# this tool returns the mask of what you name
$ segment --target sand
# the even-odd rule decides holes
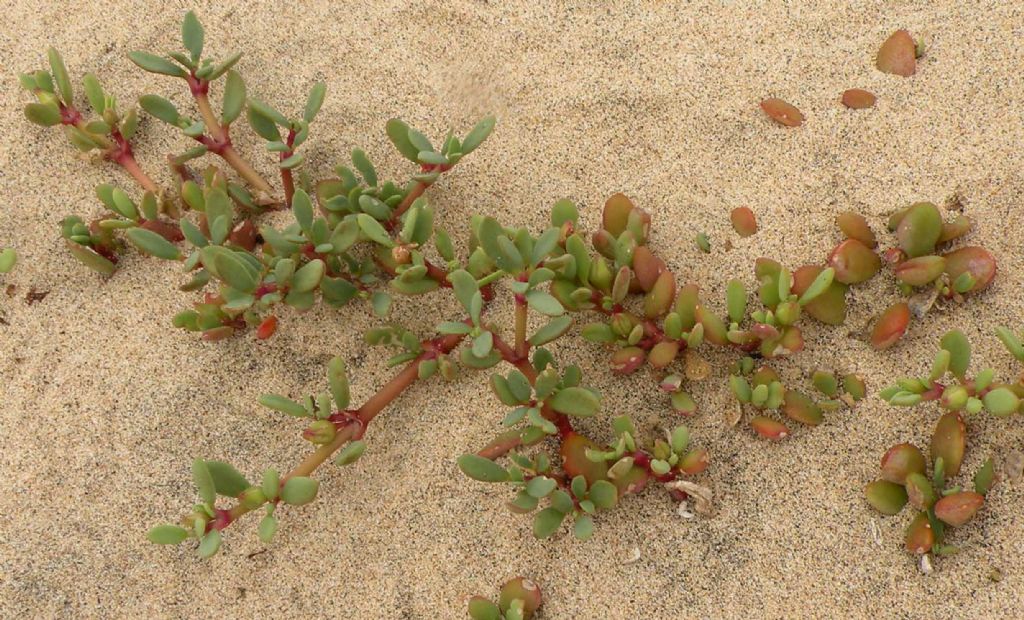
[[[187,547],[157,548],[143,539],[149,525],[178,517],[194,501],[187,468],[194,457],[223,458],[253,476],[267,466],[287,468],[307,452],[297,423],[255,405],[262,390],[299,396],[324,385],[324,363],[336,353],[350,361],[356,399],[365,398],[390,375],[382,357],[362,346],[359,332],[377,323],[364,305],[284,315],[279,335],[265,343],[246,337],[212,345],[170,328],[170,317],[194,298],[175,289],[181,278],[173,266],[134,255],[106,282],[77,265],[63,249],[56,226],[65,213],[99,214],[92,187],[108,180],[128,186],[129,177],[109,166],[82,164],[60,135],[25,123],[14,72],[41,67],[49,44],[61,48],[75,79],[92,70],[127,104],[144,92],[162,92],[185,106],[185,93],[165,78],[144,74],[124,59],[128,49],[175,49],[182,5],[155,9],[147,2],[6,2],[0,48],[7,86],[0,91],[0,246],[16,246],[22,260],[0,292],[0,614],[4,617],[240,617],[459,618],[472,593],[493,595],[502,580],[521,573],[538,581],[546,594],[545,618],[835,617],[978,618],[1023,616],[1024,487],[1005,483],[994,490],[981,518],[954,534],[964,551],[923,576],[899,543],[908,515],[879,519],[860,494],[887,445],[927,439],[936,409],[896,410],[873,398],[777,445],[723,425],[725,355],[716,355],[713,378],[695,391],[702,411],[691,422],[695,443],[710,448],[713,466],[698,479],[716,491],[714,517],[682,520],[665,494],[653,489],[600,517],[594,539],[581,545],[564,533],[545,543],[532,539],[529,521],[502,508],[509,491],[465,480],[454,465],[456,455],[480,446],[498,430],[503,411],[478,374],[414,389],[373,425],[365,458],[349,469],[323,468],[321,498],[308,508],[284,510],[280,535],[269,548],[257,540],[252,518],[230,529],[222,554],[204,563]],[[698,282],[719,310],[727,278],[752,279],[751,262],[764,255],[795,265],[821,261],[838,238],[831,219],[841,209],[861,210],[880,231],[886,214],[915,200],[943,201],[957,192],[977,228],[968,241],[987,245],[999,261],[1000,275],[990,290],[967,305],[935,312],[892,351],[877,354],[851,335],[896,297],[888,275],[854,291],[847,327],[808,327],[808,350],[780,366],[788,378],[817,367],[860,372],[874,392],[899,373],[923,373],[940,333],[956,325],[974,341],[976,358],[1011,378],[1019,372],[990,332],[994,324],[1021,326],[1024,73],[1024,8],[1009,2],[586,3],[376,0],[347,6],[306,3],[197,2],[211,52],[245,51],[240,67],[252,93],[294,114],[313,80],[326,79],[329,95],[309,141],[309,170],[322,178],[356,145],[367,149],[386,176],[402,179],[410,172],[384,138],[384,121],[398,115],[438,137],[493,111],[500,122],[491,140],[428,194],[442,224],[464,239],[469,214],[478,212],[538,228],[557,198],[576,199],[591,230],[606,196],[622,190],[656,217],[652,244],[683,279]],[[607,438],[610,416],[630,412],[646,432],[676,421],[649,377],[612,378],[603,351],[573,337],[557,350],[606,395],[606,413],[583,428]],[[873,70],[879,44],[897,27],[927,36],[929,52],[908,80]],[[1022,445],[1024,431],[1017,420],[972,420],[966,471]],[[162,157],[187,145],[165,125],[146,119],[137,148],[142,165],[169,184]],[[395,313],[420,329],[456,314],[446,297],[400,301]],[[787,130],[767,121],[756,105],[770,95],[787,99],[807,114],[805,126]],[[743,240],[728,228],[727,212],[740,204],[754,208],[762,228]],[[877,108],[854,113],[838,105],[839,94],[854,86],[877,93]],[[236,130],[236,144],[267,174],[273,167],[253,134]],[[714,249],[704,256],[691,241],[698,231],[707,231]],[[493,307],[497,321],[510,319],[506,298]],[[25,301],[31,290],[49,292],[36,304]],[[639,562],[621,563],[637,547]]]

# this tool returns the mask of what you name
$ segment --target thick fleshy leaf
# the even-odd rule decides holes
[[[131,242],[139,249],[145,253],[153,256],[167,260],[181,260],[181,255],[177,247],[172,244],[159,234],[143,228],[132,228],[127,231],[126,235]]]
[[[646,356],[644,350],[638,347],[625,347],[614,352],[611,359],[611,367],[614,372],[625,375],[633,372],[643,364]]]
[[[674,361],[679,350],[679,343],[672,341],[662,341],[654,346],[649,353],[647,359],[651,366],[658,369],[666,367]]]
[[[239,471],[228,463],[222,461],[212,460],[207,460],[206,463],[207,468],[214,483],[217,494],[228,497],[237,497],[248,488],[252,486]]]
[[[638,246],[634,252],[633,257],[633,269],[640,286],[645,292],[650,291],[653,287],[658,278],[666,269],[664,261],[657,257],[649,250],[647,246]]]
[[[908,497],[904,486],[885,480],[876,480],[865,486],[864,493],[869,504],[879,512],[886,515],[894,515],[900,512],[907,502]]]
[[[652,319],[660,317],[667,313],[672,306],[676,291],[675,276],[669,271],[664,271],[658,277],[650,291],[645,297],[644,302],[644,313],[647,318]]]
[[[587,450],[601,450],[600,446],[578,433],[572,433],[563,439],[560,451],[564,471],[569,478],[572,478],[583,475],[591,489],[598,480],[607,480],[608,466],[605,461],[593,461],[586,457]]]
[[[187,539],[189,532],[185,529],[181,527],[173,525],[161,525],[151,528],[147,534],[147,538],[152,542],[157,544],[168,545],[178,544]]]
[[[184,78],[187,74],[183,68],[168,59],[144,52],[138,51],[128,52],[129,59],[139,67],[148,72]]]
[[[804,116],[796,107],[781,99],[775,98],[770,98],[762,101],[760,104],[761,109],[773,120],[782,125],[790,127],[796,127],[801,125],[805,118]]]
[[[204,29],[193,11],[188,11],[185,16],[182,22],[182,40],[185,47],[190,53],[193,62],[198,60],[201,56],[204,45]]]
[[[920,202],[911,206],[902,217],[896,230],[896,235],[901,249],[911,258],[930,255],[934,254],[936,245],[942,233],[943,224],[942,219],[937,207],[931,202]]]
[[[935,535],[929,520],[927,513],[919,512],[905,530],[905,546],[910,553],[917,554],[924,554],[930,552],[935,542]]]
[[[72,255],[79,261],[89,268],[102,274],[108,276],[113,274],[116,269],[116,265],[108,259],[88,247],[72,241],[66,241],[67,246]]]
[[[836,218],[836,224],[847,238],[858,240],[866,246],[873,249],[877,246],[877,240],[866,219],[860,214],[851,211],[847,211],[839,214]]]
[[[907,476],[912,473],[924,474],[926,470],[926,463],[923,453],[915,446],[908,443],[901,443],[890,448],[882,457],[880,467],[882,479],[898,484],[905,484]]]
[[[530,620],[542,604],[542,595],[539,586],[531,580],[519,577],[509,581],[502,586],[499,596],[498,605],[503,613],[508,613],[514,601],[518,600],[523,602],[523,620]]]
[[[846,311],[846,293],[849,286],[833,279],[829,287],[812,301],[803,305],[803,310],[819,321],[831,325],[840,325],[845,321]],[[822,266],[812,265],[805,265],[793,272],[792,287],[793,292],[799,296],[804,295],[824,270]]]
[[[602,218],[602,226],[603,230],[607,231],[614,237],[618,237],[626,228],[630,214],[635,208],[631,200],[622,193],[617,193],[608,198],[604,206]]]
[[[881,260],[878,255],[862,242],[856,239],[848,239],[835,248],[827,261],[829,266],[835,268],[835,280],[845,284],[855,284],[863,282],[874,276],[881,267]]]
[[[959,330],[952,330],[944,334],[940,341],[940,348],[949,352],[949,370],[961,380],[965,379],[967,371],[970,365],[971,357],[971,345],[965,334]]]
[[[461,145],[461,154],[467,155],[478,147],[490,134],[493,130],[496,123],[495,116],[488,116],[478,122],[464,138]]]
[[[224,86],[221,120],[223,124],[229,124],[236,120],[244,108],[246,99],[246,91],[244,82],[237,71],[228,71]]]
[[[304,505],[314,500],[318,492],[319,484],[317,480],[307,477],[298,476],[290,478],[286,481],[281,489],[280,497],[286,504],[295,505]]]
[[[982,507],[984,503],[984,496],[974,491],[962,491],[941,498],[935,505],[935,516],[942,521],[954,527],[960,526],[968,522]]]
[[[918,287],[928,285],[941,276],[945,269],[945,258],[938,256],[922,256],[911,258],[898,264],[894,270],[896,278],[906,284]]]
[[[473,454],[465,454],[458,458],[457,463],[459,467],[466,475],[475,480],[486,482],[503,482],[508,480],[508,472],[503,468],[492,460]]]
[[[785,392],[783,405],[781,409],[788,417],[799,422],[813,426],[821,423],[823,419],[821,408],[815,402],[805,395],[798,391],[790,389]]]
[[[876,321],[870,336],[870,341],[875,350],[884,350],[896,343],[905,333],[909,325],[911,314],[908,304],[904,302],[898,302],[883,312]]]
[[[756,416],[750,420],[750,425],[757,434],[765,438],[773,440],[782,440],[790,434],[789,429],[781,422],[765,416]]]
[[[60,111],[57,106],[52,104],[30,103],[24,109],[24,114],[29,121],[35,124],[48,127],[60,124],[62,119]]]
[[[409,138],[409,126],[399,119],[390,119],[386,125],[386,132],[389,138],[399,152],[407,159],[418,164],[418,154],[420,149],[413,145]]]
[[[546,401],[551,407],[560,413],[578,417],[588,417],[593,415],[600,409],[600,398],[591,391],[580,387],[569,387],[560,390],[552,397]]]
[[[565,514],[553,508],[547,508],[536,514],[534,521],[533,530],[534,536],[539,539],[547,538],[554,534],[560,527],[565,517]]]
[[[758,228],[755,215],[751,209],[747,207],[740,207],[733,209],[730,213],[730,221],[733,228],[741,237],[747,237],[751,236],[757,232]]]
[[[910,503],[919,510],[928,510],[935,503],[936,495],[932,482],[923,474],[915,472],[908,474],[905,485],[907,497]]]
[[[958,413],[950,412],[943,415],[937,423],[931,439],[930,453],[933,463],[939,458],[943,459],[945,475],[950,478],[955,477],[960,471],[966,449],[966,426]]]
[[[969,246],[954,251],[944,255],[945,261],[945,270],[951,281],[956,281],[962,274],[969,273],[974,284],[963,293],[976,292],[988,287],[996,274],[997,268],[995,259],[988,251],[981,247]]]
[[[916,43],[907,30],[897,30],[881,46],[876,57],[876,68],[883,72],[907,77],[913,75],[916,70]]]
[[[846,90],[842,94],[841,101],[844,106],[853,109],[865,109],[873,107],[876,101],[875,95],[867,90],[856,88]]]
[[[501,620],[501,613],[497,605],[488,599],[478,596],[474,596],[469,600],[468,607],[468,614],[472,620]]]

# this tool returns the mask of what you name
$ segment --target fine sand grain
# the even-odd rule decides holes
[[[665,494],[653,490],[600,517],[594,538],[582,545],[564,534],[543,543],[532,538],[529,521],[502,508],[509,491],[465,480],[453,460],[493,436],[503,413],[479,375],[413,388],[371,428],[367,455],[350,469],[323,468],[321,499],[306,508],[284,510],[279,539],[268,548],[257,541],[253,519],[231,528],[221,555],[202,563],[188,546],[161,549],[144,541],[146,527],[179,516],[194,501],[188,470],[192,458],[224,458],[253,476],[267,466],[287,468],[306,453],[297,423],[255,405],[262,390],[299,396],[324,385],[324,362],[339,352],[350,362],[357,400],[370,394],[390,376],[380,356],[361,345],[360,332],[376,323],[364,306],[284,315],[279,335],[265,343],[247,337],[211,344],[170,329],[170,316],[190,302],[172,265],[130,254],[116,276],[104,281],[75,263],[61,245],[57,224],[66,213],[99,214],[93,187],[109,179],[128,187],[129,178],[108,166],[84,164],[58,134],[26,123],[14,73],[44,66],[47,45],[60,47],[75,79],[95,71],[126,106],[144,92],[162,92],[185,108],[185,92],[169,79],[142,73],[125,59],[125,51],[177,49],[179,18],[192,3],[4,1],[0,48],[5,88],[0,89],[0,246],[16,246],[22,260],[0,289],[0,617],[459,618],[468,595],[494,593],[499,582],[518,573],[535,578],[546,592],[545,618],[1024,618],[1024,487],[998,485],[980,518],[954,535],[964,551],[924,577],[899,542],[908,515],[879,519],[860,495],[888,444],[926,441],[937,411],[892,409],[874,397],[776,445],[723,425],[725,355],[714,355],[715,373],[696,394],[702,411],[691,421],[695,443],[710,448],[713,464],[701,479],[716,492],[716,515],[682,520]],[[385,140],[384,122],[398,115],[438,137],[493,111],[500,121],[492,139],[429,193],[441,223],[462,240],[474,211],[539,229],[556,198],[572,197],[592,230],[605,197],[622,190],[656,218],[652,244],[685,280],[698,281],[717,308],[731,276],[752,282],[752,260],[766,255],[792,266],[822,260],[838,238],[831,220],[840,209],[861,210],[879,231],[888,213],[915,200],[942,202],[957,192],[976,229],[969,241],[989,246],[1001,268],[994,286],[968,305],[937,311],[891,351],[876,354],[851,335],[896,297],[888,275],[854,291],[848,326],[807,328],[808,350],[780,367],[790,377],[819,366],[863,373],[874,392],[899,372],[923,373],[941,331],[958,326],[974,341],[976,357],[1012,378],[1018,371],[990,332],[996,323],[1024,328],[1024,215],[1024,6],[1006,1],[593,2],[375,1],[343,3],[196,2],[211,53],[246,52],[240,66],[252,93],[294,114],[315,79],[328,81],[328,96],[309,143],[309,170],[322,178],[356,145],[365,148],[388,176],[403,179],[410,171]],[[604,438],[611,414],[630,413],[648,433],[675,420],[650,379],[610,377],[604,353],[574,337],[557,350],[606,395],[606,414],[584,426]],[[875,50],[898,27],[926,36],[929,50],[911,79],[884,75],[872,68]],[[979,418],[973,422],[966,472],[1023,444],[1019,421]],[[164,154],[188,147],[170,128],[146,118],[137,148],[142,164],[167,185]],[[395,313],[420,329],[455,316],[455,306],[436,296],[399,301]],[[798,106],[808,119],[800,129],[780,128],[757,109],[765,97],[780,97]],[[762,230],[743,240],[728,228],[728,211],[742,204],[755,210]],[[852,112],[838,103],[841,92],[855,86],[877,94],[875,109]],[[250,131],[236,131],[238,147],[269,175],[273,166]],[[714,249],[704,256],[691,241],[698,231],[707,231]],[[508,300],[495,304],[496,321],[511,318]],[[50,293],[32,305],[24,298],[33,289]],[[639,562],[622,563],[637,546]]]

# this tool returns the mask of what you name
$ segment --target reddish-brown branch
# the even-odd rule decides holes
[[[362,435],[370,422],[392,402],[419,379],[419,364],[424,361],[435,359],[439,356],[449,353],[464,339],[464,335],[455,334],[443,336],[423,342],[423,352],[408,364],[375,394],[356,410],[350,413],[352,418],[358,419],[358,424],[342,424],[332,441],[319,447],[280,480],[282,484],[292,477],[308,476],[350,441]],[[218,510],[216,518],[208,525],[207,529],[224,529],[243,515],[259,506],[248,507],[240,503],[229,509]],[[472,323],[467,319],[467,324]]]
[[[234,169],[248,183],[257,190],[269,196],[274,191],[270,185],[233,147],[230,137],[229,126],[220,123],[213,111],[208,98],[209,82],[195,77],[194,73],[186,78],[209,135],[196,136],[195,139],[206,146],[209,151],[219,156]]]
[[[286,208],[291,208],[292,198],[294,194],[294,179],[290,168],[280,168],[280,172],[285,196],[285,204]],[[295,129],[290,129],[286,139],[286,143],[289,148],[287,151],[280,153],[279,162],[283,162],[295,153],[292,149],[296,135]]]

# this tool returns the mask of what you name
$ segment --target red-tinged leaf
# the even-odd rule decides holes
[[[236,226],[229,236],[229,242],[233,245],[237,246],[247,251],[251,251],[255,248],[257,240],[257,227],[251,219],[246,219]]]
[[[915,446],[908,443],[902,443],[892,447],[883,455],[880,466],[882,479],[898,484],[905,484],[906,477],[912,473],[925,474],[926,464],[923,453]]]
[[[878,245],[876,238],[866,219],[860,214],[850,211],[839,213],[836,218],[836,224],[847,238],[858,240],[869,248],[874,248]]]
[[[674,275],[669,271],[663,271],[658,277],[651,289],[646,295],[644,299],[644,312],[647,319],[654,319],[660,317],[668,313],[672,306],[676,293],[676,285]]]
[[[981,247],[975,246],[968,246],[944,255],[945,261],[945,270],[952,282],[964,273],[970,273],[974,280],[974,286],[966,292],[977,292],[989,286],[996,274],[997,268],[995,259],[988,251]]]
[[[694,449],[687,453],[680,461],[678,467],[680,471],[687,475],[695,475],[704,471],[708,466],[710,457],[708,451],[704,449]]]
[[[790,127],[796,127],[801,125],[805,118],[803,114],[794,106],[778,98],[769,98],[760,103],[761,109],[773,120],[782,125]]]
[[[628,197],[621,193],[617,193],[608,198],[604,206],[602,221],[602,228],[612,234],[612,236],[617,237],[626,229],[630,213],[636,208]]]
[[[638,347],[628,347],[618,350],[613,353],[611,360],[611,367],[614,372],[625,375],[630,374],[640,367],[643,363],[645,359],[645,352]]]
[[[887,349],[897,342],[905,333],[909,325],[911,313],[908,303],[900,302],[895,304],[882,313],[874,324],[870,338],[871,345],[877,350]]]
[[[970,491],[963,491],[940,498],[934,507],[936,517],[942,521],[954,527],[960,526],[968,522],[982,507],[984,503],[984,496],[976,492]]]
[[[522,619],[530,620],[542,604],[542,596],[540,588],[535,582],[521,577],[517,577],[504,584],[500,592],[498,604],[503,613],[507,613],[514,601],[519,600],[523,601]]]
[[[919,202],[911,206],[902,216],[897,227],[896,232],[900,248],[911,258],[921,256],[931,255],[935,253],[935,247],[942,234],[943,224],[941,215],[937,207],[931,202]]]
[[[668,340],[657,343],[651,350],[648,355],[648,363],[653,367],[657,369],[664,368],[674,361],[679,350],[679,346],[678,342]]]
[[[922,554],[930,552],[935,542],[935,536],[928,518],[927,513],[919,512],[915,517],[905,531],[905,544],[908,551],[914,554]]]
[[[874,94],[866,90],[855,88],[849,89],[843,92],[841,100],[842,104],[847,107],[853,109],[864,109],[873,107],[877,99]]]
[[[938,241],[939,244],[943,244],[967,234],[972,228],[972,222],[966,217],[962,215],[950,222],[943,223],[941,234]]]
[[[916,43],[907,30],[898,30],[891,35],[882,45],[876,56],[876,68],[883,72],[907,77],[913,75],[916,70]]]
[[[277,316],[269,316],[261,322],[256,331],[256,338],[260,340],[267,340],[276,332],[278,321]]]
[[[822,411],[815,402],[805,395],[798,391],[789,389],[785,391],[783,404],[781,408],[782,412],[790,418],[799,422],[810,425],[815,426],[821,423],[823,419]]]
[[[864,492],[868,503],[879,512],[885,515],[894,515],[901,511],[906,504],[908,499],[907,492],[903,486],[886,480],[877,480],[866,485]]]
[[[819,321],[831,325],[841,325],[845,320],[847,304],[845,296],[849,286],[834,280],[825,292],[804,306],[803,310]],[[795,294],[802,295],[812,284],[824,268],[816,265],[805,265],[794,271],[792,289]]]
[[[755,215],[751,209],[747,207],[739,207],[732,210],[730,214],[730,221],[735,231],[742,237],[747,237],[751,236],[757,232],[758,228]]]
[[[586,457],[586,449],[601,450],[600,446],[578,433],[571,433],[563,439],[560,450],[564,470],[569,479],[582,474],[590,486],[597,480],[607,480],[608,465],[605,461],[595,462]]]
[[[900,263],[895,267],[894,272],[897,279],[906,284],[917,287],[928,285],[940,277],[944,270],[946,262],[944,258],[939,256],[922,256],[909,259]]]
[[[855,284],[863,282],[874,276],[881,267],[881,260],[877,254],[862,242],[856,239],[848,239],[835,248],[826,263],[835,269],[835,281],[846,284]]]
[[[184,236],[179,226],[174,224],[157,220],[147,220],[140,224],[140,227],[158,234],[169,242],[176,243],[184,240]]]
[[[966,449],[966,426],[958,413],[950,412],[943,415],[937,423],[930,443],[930,453],[933,463],[939,458],[943,459],[945,473],[947,478],[955,477],[960,471]]]
[[[642,290],[646,292],[650,291],[653,287],[658,278],[666,269],[664,261],[654,255],[644,244],[636,248],[633,255],[633,269],[637,280]]]
[[[762,437],[772,440],[782,440],[790,434],[789,428],[781,422],[765,416],[756,416],[750,420],[750,424],[754,431]]]

